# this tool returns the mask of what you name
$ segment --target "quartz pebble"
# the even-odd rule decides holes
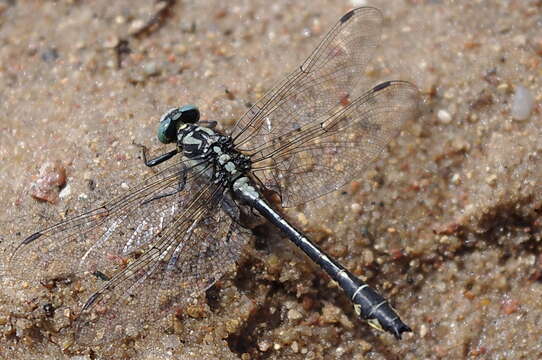
[[[522,121],[528,119],[531,113],[534,106],[534,98],[530,90],[523,86],[519,85],[514,88],[515,90],[512,102],[511,113],[512,117],[516,120]]]

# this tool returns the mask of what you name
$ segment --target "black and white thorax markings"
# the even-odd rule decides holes
[[[196,166],[201,163],[202,166],[209,166],[209,170],[207,173],[211,180],[217,183],[225,183],[231,186],[235,181],[246,174],[251,168],[251,163],[249,157],[235,150],[232,138],[215,131],[210,128],[193,124],[182,124],[179,129],[177,146],[187,158],[196,162]]]

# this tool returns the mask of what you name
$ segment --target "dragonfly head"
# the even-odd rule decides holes
[[[157,136],[160,142],[165,144],[169,143],[176,142],[179,128],[184,124],[190,123],[192,124],[197,122],[200,117],[200,113],[197,107],[193,105],[188,105],[177,108],[174,108],[169,110],[161,117],[159,126],[157,132]]]

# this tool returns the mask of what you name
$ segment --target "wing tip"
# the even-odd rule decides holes
[[[44,234],[40,232],[35,232],[26,238],[22,241],[21,245],[26,245],[36,240],[42,236]]]
[[[342,16],[339,21],[341,22],[339,23],[344,23],[348,21],[354,14],[357,9],[352,9],[354,10],[351,10]]]
[[[392,84],[392,81],[385,81],[373,87],[373,92],[377,92],[382,90],[388,87]]]
[[[44,234],[40,232],[36,232],[25,238],[22,242],[19,243],[13,251],[8,260],[8,263],[12,263],[21,249],[22,248],[27,245],[31,243],[39,238]]]
[[[351,10],[346,13],[340,18],[339,23],[343,24],[349,21],[356,13],[361,12],[371,12],[375,13],[376,16],[381,17],[382,17],[382,13],[378,8],[370,6],[361,6],[363,7],[358,7]]]

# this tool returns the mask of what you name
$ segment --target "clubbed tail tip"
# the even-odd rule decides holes
[[[390,332],[392,333],[397,340],[401,340],[402,336],[402,333],[408,332],[412,332],[412,329],[405,324],[399,319],[398,320],[398,321],[393,327]]]
[[[412,332],[412,329],[403,322],[391,306],[386,302],[382,302],[378,308],[372,313],[372,319],[368,320],[370,325],[378,330],[387,332],[393,335],[397,340],[401,340],[403,333],[408,332]]]

